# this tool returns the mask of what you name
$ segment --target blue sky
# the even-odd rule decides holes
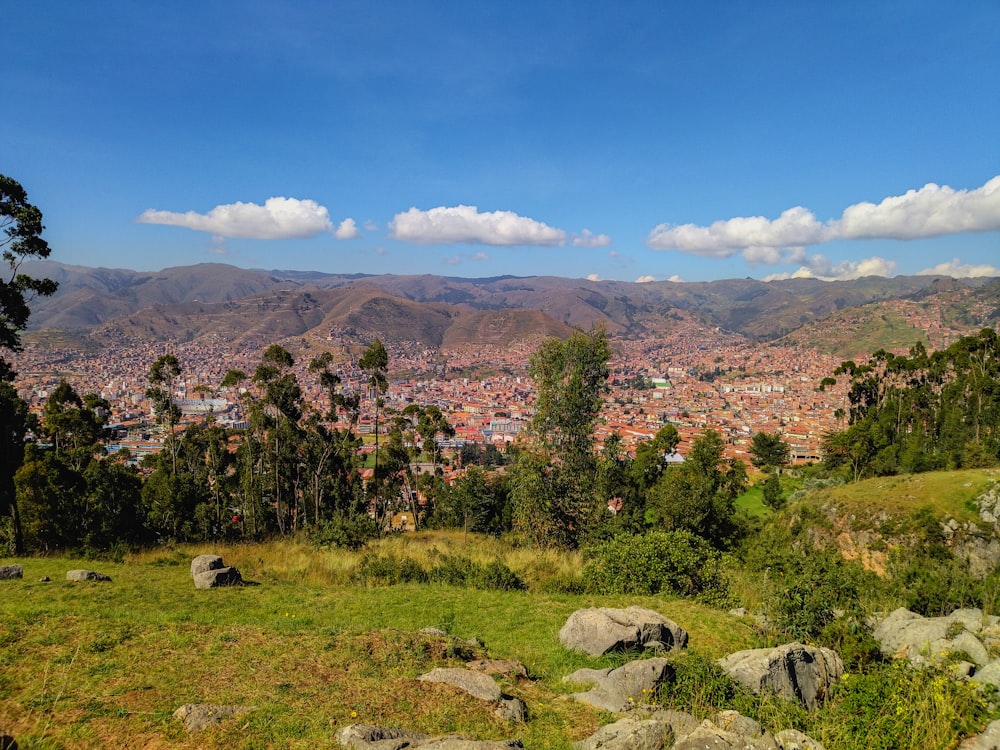
[[[826,278],[942,272],[957,276],[1000,274],[1000,4],[996,0],[865,2],[434,2],[206,0],[161,3],[33,1],[4,9],[4,72],[0,79],[0,171],[20,181],[44,213],[53,261],[145,270],[203,262],[224,262],[246,267],[352,273],[428,273],[469,277],[545,274],[631,281],[810,275]]]

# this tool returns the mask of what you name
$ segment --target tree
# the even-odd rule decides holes
[[[20,334],[26,326],[30,313],[29,302],[33,296],[51,296],[57,289],[57,283],[47,278],[38,279],[19,272],[23,261],[30,258],[45,259],[51,254],[48,243],[40,236],[44,229],[41,210],[27,201],[26,191],[18,182],[4,175],[0,175],[0,245],[3,259],[10,271],[9,277],[0,279],[0,512],[8,513],[11,518],[14,553],[22,554],[25,549],[15,487],[14,476],[22,462],[27,415],[27,407],[10,385],[15,373],[1,353],[5,350],[20,351]]]
[[[372,406],[374,419],[374,441],[375,445],[373,479],[373,486],[377,492],[380,480],[379,457],[379,421],[381,409],[384,405],[383,395],[387,392],[388,388],[387,370],[388,366],[388,355],[380,339],[376,338],[366,350],[358,363],[359,368],[368,374],[368,397]],[[377,493],[374,498],[375,504],[379,504]]]
[[[779,470],[790,463],[790,445],[784,441],[779,433],[759,432],[753,436],[750,448],[751,462],[754,467],[767,471],[774,469]]]
[[[738,529],[735,518],[735,499],[746,489],[747,477],[745,467],[741,461],[734,459],[727,461],[723,458],[724,445],[720,435],[715,430],[707,430],[694,441],[683,463],[666,470],[652,491],[649,501],[649,519],[669,529],[684,529],[697,534],[720,548],[734,541]]]
[[[554,338],[546,340],[531,359],[529,371],[535,382],[538,396],[532,426],[533,448],[522,451],[512,473],[511,488],[515,526],[541,546],[575,547],[595,527],[603,512],[597,489],[597,462],[593,447],[593,435],[607,385],[609,350],[605,330],[596,329],[588,334],[578,332],[565,341]]]
[[[33,296],[50,296],[57,290],[57,283],[47,278],[37,279],[20,272],[20,267],[24,260],[30,258],[46,259],[50,253],[48,243],[40,236],[44,229],[41,210],[28,202],[25,190],[18,182],[4,175],[0,175],[0,229],[4,230],[0,242],[3,258],[11,272],[7,279],[0,278],[0,349],[20,351],[20,334],[26,326],[30,313],[28,304]],[[0,355],[0,379],[10,381],[14,374],[6,361]]]
[[[174,433],[175,428],[180,419],[181,413],[179,408],[174,401],[174,382],[180,375],[182,371],[176,355],[166,354],[159,357],[152,365],[148,377],[149,387],[146,392],[146,396],[152,401],[158,420],[165,420],[168,427],[168,433],[166,445],[170,452],[171,460],[172,474],[177,475],[177,445]]]
[[[556,338],[548,338],[531,358],[529,372],[537,387],[537,404],[532,426],[536,439],[571,471],[591,473],[593,468],[593,433],[602,403],[602,396],[607,390],[609,347],[604,329],[596,329],[589,333],[577,332],[564,342]]]

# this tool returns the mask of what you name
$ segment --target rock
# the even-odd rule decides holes
[[[995,720],[989,724],[984,732],[979,735],[969,738],[964,741],[958,746],[958,750],[1000,750],[1000,720]]]
[[[15,739],[10,735],[0,730],[0,750],[18,750],[18,745]]]
[[[737,733],[722,728],[706,720],[691,733],[679,739],[674,746],[674,750],[778,750],[777,744],[769,734],[758,738],[745,737]]]
[[[614,723],[602,726],[595,734],[573,745],[578,750],[660,750],[665,747],[671,747],[674,740],[674,733],[670,724],[659,719],[635,719],[627,717]]]
[[[407,731],[400,729],[380,727],[371,725],[353,724],[342,728],[336,732],[336,739],[341,746],[358,750],[377,747],[383,750],[398,749],[415,746],[414,744],[427,739],[427,735]]]
[[[526,704],[520,698],[512,697],[500,697],[498,708],[494,712],[494,714],[505,721],[519,723],[525,723],[528,718],[528,713]]]
[[[825,750],[821,744],[799,730],[791,729],[787,729],[779,731],[775,735],[775,739],[781,750]]]
[[[212,554],[203,554],[195,557],[191,562],[190,571],[192,578],[196,578],[198,574],[225,567],[223,563],[223,557]]]
[[[942,617],[927,618],[900,607],[882,620],[873,631],[874,638],[879,642],[882,653],[887,656],[906,659],[917,665],[944,660],[958,652],[964,653],[970,660],[981,667],[990,661],[988,650],[977,635],[984,632],[984,627],[990,624],[979,609],[962,609]]]
[[[449,684],[461,690],[478,699],[488,701],[499,701],[501,697],[501,690],[498,684],[488,675],[462,668],[435,668],[429,672],[416,678],[421,681]]]
[[[760,747],[777,748],[774,738],[756,721],[733,710],[724,710],[716,714],[713,723],[721,729],[748,739],[759,741]]]
[[[107,575],[93,571],[82,569],[78,569],[68,571],[66,577],[68,581],[111,581],[112,579]]]
[[[612,713],[626,711],[648,702],[662,682],[673,678],[674,670],[666,658],[653,658],[632,661],[616,669],[581,669],[564,678],[564,682],[579,683],[593,683],[594,687],[589,692],[572,694],[576,699]]]
[[[526,668],[521,662],[516,660],[496,659],[481,659],[467,662],[466,667],[471,670],[491,675],[499,675],[508,676],[514,678],[527,678],[528,674]]]
[[[646,608],[633,606],[624,609],[604,608],[581,609],[571,614],[559,633],[560,642],[568,649],[583,652],[596,657],[612,651],[626,651],[640,649],[653,642],[659,642],[665,650],[678,650],[687,646],[688,634],[680,626],[656,612]]]
[[[718,661],[719,665],[736,681],[758,694],[769,691],[788,699],[797,700],[808,709],[814,709],[825,699],[830,687],[844,672],[843,664],[838,655],[830,649],[807,646],[800,643],[789,643],[770,649],[755,649],[737,652]]]
[[[1000,689],[1000,660],[996,660],[976,670],[972,675],[971,680],[981,686],[993,685]]]
[[[0,567],[0,580],[4,580],[23,579],[23,567],[20,565],[4,565]]]
[[[233,705],[193,704],[185,704],[174,711],[173,716],[183,722],[187,732],[194,733],[203,730],[212,725],[221,722],[223,719],[250,711],[250,707]]]
[[[243,579],[238,569],[234,567],[222,567],[201,572],[194,576],[195,589],[208,589],[226,586],[237,586],[243,584]]]
[[[379,727],[368,725],[349,725],[337,731],[336,738],[340,746],[354,750],[398,750],[419,748],[423,750],[512,750],[523,749],[523,745],[518,740],[490,741],[478,741],[455,736],[432,738],[425,735],[400,729]]]

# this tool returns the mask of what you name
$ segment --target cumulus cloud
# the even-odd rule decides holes
[[[138,222],[143,223],[177,226],[210,233],[217,236],[232,238],[273,239],[306,238],[325,232],[335,232],[327,208],[314,201],[272,196],[262,205],[240,202],[217,206],[204,215],[191,211],[182,213],[149,209],[136,218]]]
[[[648,283],[656,280],[655,276],[651,275],[644,275],[639,277],[635,281],[635,283]]]
[[[677,283],[683,283],[684,281],[679,275],[675,274],[670,276],[667,280],[667,281]]]
[[[839,218],[821,223],[810,210],[800,206],[790,208],[773,220],[761,216],[732,218],[705,226],[659,224],[647,236],[647,246],[660,250],[675,250],[712,258],[727,258],[740,253],[749,263],[770,264],[797,262],[805,255],[805,247],[837,240],[870,239],[914,239],[973,232],[1000,231],[1000,174],[975,190],[959,190],[930,183],[919,189],[886,198],[877,204],[862,202],[847,207]]]
[[[781,280],[791,278],[813,278],[825,281],[835,281],[855,279],[870,276],[890,277],[894,274],[896,262],[876,256],[856,261],[845,261],[835,264],[821,254],[816,254],[806,259],[806,264],[792,273],[773,274],[765,277],[764,281]]]
[[[595,273],[590,273],[592,274],[588,274],[585,278],[589,281],[594,282],[600,281],[600,279],[599,275]]]
[[[360,233],[355,222],[351,217],[343,220],[334,232],[334,236],[338,239],[352,239],[360,237]]]
[[[583,247],[604,247],[610,245],[612,241],[609,235],[603,234],[595,234],[587,229],[583,229],[580,233],[574,236],[571,242],[572,246]]]
[[[918,271],[916,275],[940,275],[955,278],[988,277],[1000,277],[1000,268],[985,264],[980,265],[962,264],[958,258],[954,258],[949,262],[945,262],[932,267]]]
[[[373,232],[378,231],[379,226],[374,220],[369,219],[364,222],[363,227],[366,231]]]
[[[476,206],[459,205],[452,207],[438,207],[425,211],[413,208],[403,213],[396,214],[389,226],[390,233],[396,239],[421,245],[462,243],[501,246],[525,245],[546,246],[560,246],[565,244],[567,236],[564,231],[509,211],[480,212]]]

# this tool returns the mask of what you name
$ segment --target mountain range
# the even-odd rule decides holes
[[[937,276],[869,277],[836,283],[802,278],[766,282],[747,278],[691,283],[660,281],[642,283],[547,277],[462,278],[432,275],[353,275],[295,271],[245,269],[223,264],[200,264],[151,272],[72,266],[48,261],[23,264],[22,271],[60,282],[56,295],[32,302],[31,330],[107,331],[165,341],[219,341],[267,344],[294,336],[329,335],[415,342],[443,348],[489,343],[506,344],[539,336],[567,336],[572,329],[604,325],[611,336],[637,338],[667,335],[679,326],[738,334],[762,342],[789,336],[797,342],[821,348],[851,321],[869,334],[884,324],[920,332],[920,311],[935,310],[934,315],[960,335],[1000,320],[1000,279],[955,279]],[[850,350],[852,336],[840,344]]]

